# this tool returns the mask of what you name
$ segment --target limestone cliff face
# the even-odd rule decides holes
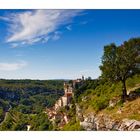
[[[105,114],[98,114],[92,113],[92,112],[86,115],[82,114],[82,111],[78,105],[76,105],[76,111],[77,119],[81,120],[80,121],[80,124],[84,130],[91,131],[114,131],[112,130],[117,131],[133,131],[140,130],[140,121],[132,120],[127,119],[127,118],[120,121],[112,119],[111,117]]]

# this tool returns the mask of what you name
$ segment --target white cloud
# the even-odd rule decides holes
[[[9,35],[7,39],[7,42],[13,43],[14,42],[22,44],[24,41],[24,44],[32,44],[36,42],[42,41],[43,43],[46,39],[47,42],[49,39],[53,39],[56,40],[60,38],[61,37],[57,34],[54,33],[59,29],[60,26],[65,25],[72,22],[72,18],[78,15],[82,10],[31,10],[33,11],[29,11],[18,13],[14,13],[10,15],[6,16],[8,17],[3,17],[3,21],[5,19],[9,24],[9,30],[8,28]],[[54,34],[55,34],[55,36],[51,35]],[[9,21],[8,19],[9,16]]]
[[[19,61],[21,62],[11,63],[0,62],[0,71],[14,71],[22,68],[26,66],[27,66],[27,62],[23,61]]]

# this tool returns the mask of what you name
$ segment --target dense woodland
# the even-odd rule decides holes
[[[7,113],[7,117],[8,116],[6,120],[0,127],[1,130],[26,130],[25,125],[23,125],[23,123],[27,125],[29,120],[36,123],[32,129],[37,130],[41,130],[44,128],[37,128],[35,127],[40,127],[40,125],[36,124],[39,123],[43,125],[45,125],[45,124],[38,121],[43,121],[43,116],[46,120],[47,117],[45,113],[44,116],[42,113],[44,111],[46,107],[50,107],[54,105],[55,101],[61,96],[64,94],[63,91],[63,80],[48,80],[44,81],[36,80],[5,80],[1,79],[0,82],[0,117],[1,123],[5,117],[5,113]],[[40,113],[43,115],[39,115]],[[15,122],[16,123],[11,123],[14,122]]]

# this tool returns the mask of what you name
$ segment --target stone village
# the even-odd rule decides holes
[[[84,76],[83,75],[81,79],[72,80],[72,83],[64,82],[64,95],[57,100],[54,106],[50,108],[46,108],[45,114],[46,112],[47,114],[49,119],[55,126],[55,122],[58,120],[60,121],[58,127],[61,128],[66,124],[68,123],[70,119],[66,113],[59,111],[64,107],[70,107],[71,109],[72,102],[71,104],[72,99],[74,96],[74,89],[76,84],[80,85],[82,84],[84,80]]]

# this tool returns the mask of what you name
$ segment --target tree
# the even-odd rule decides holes
[[[53,127],[51,122],[49,121],[48,116],[44,113],[40,113],[36,115],[32,118],[32,120],[28,122],[30,123],[32,127],[31,126],[31,130],[36,131],[50,130],[54,129],[51,127]]]
[[[122,45],[117,47],[115,44],[111,44],[104,47],[104,54],[102,58],[102,64],[100,67],[100,71],[101,69],[102,73],[101,77],[108,80],[115,82],[116,81],[121,81],[122,83],[122,101],[125,101],[127,96],[126,83],[127,78],[131,77],[136,74],[139,73],[140,73],[140,38],[134,38],[127,41],[125,41]]]

